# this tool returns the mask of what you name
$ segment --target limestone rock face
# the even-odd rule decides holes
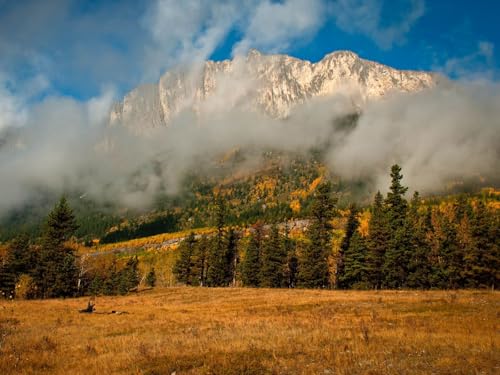
[[[435,86],[439,78],[435,73],[397,70],[387,66],[360,58],[357,54],[349,51],[338,51],[327,55],[319,62],[313,63],[286,55],[265,55],[252,49],[247,56],[218,62],[210,61],[189,68],[180,67],[165,73],[160,79],[158,84],[149,84],[143,85],[129,92],[120,103],[115,104],[110,114],[110,124],[120,124],[137,130],[155,127],[167,126],[179,113],[187,110],[199,114],[229,110],[233,108],[263,112],[275,118],[285,118],[295,105],[303,103],[312,98],[329,96],[340,94],[351,96],[357,106],[367,101],[379,99],[393,92],[414,92]]]

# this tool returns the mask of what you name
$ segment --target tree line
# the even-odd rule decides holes
[[[500,218],[497,211],[491,210],[480,200],[473,202],[463,195],[445,207],[424,205],[417,192],[409,203],[405,197],[408,188],[401,184],[402,176],[400,166],[394,165],[391,169],[391,186],[385,198],[379,191],[369,209],[370,217],[364,234],[360,229],[360,210],[354,204],[350,205],[344,236],[337,251],[333,250],[331,220],[336,214],[336,201],[332,195],[332,185],[327,182],[319,185],[315,195],[305,241],[291,240],[286,224],[281,231],[278,225],[264,226],[258,224],[253,227],[249,236],[242,236],[231,229],[226,230],[224,220],[224,201],[220,196],[216,203],[217,234],[211,238],[206,237],[196,238],[193,233],[181,243],[178,258],[173,271],[180,283],[198,286],[224,286],[239,285],[251,287],[285,287],[355,289],[389,289],[408,288],[431,289],[482,288],[497,288],[500,280],[499,224]]]
[[[124,294],[137,287],[140,281],[138,266],[139,261],[137,257],[131,257],[119,264],[115,256],[105,267],[96,267],[97,262],[87,256],[78,256],[70,240],[78,228],[74,214],[63,196],[49,214],[40,238],[37,242],[32,243],[27,235],[20,235],[8,245],[7,252],[0,262],[0,292],[3,297],[8,298],[20,297],[27,298],[43,298],[72,297],[93,294]],[[145,278],[148,283],[154,285],[156,278],[153,268]]]

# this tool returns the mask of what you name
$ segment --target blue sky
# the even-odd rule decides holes
[[[255,48],[268,53],[284,53],[314,61],[335,50],[350,49],[365,58],[403,69],[436,70],[455,79],[498,79],[500,59],[499,53],[500,31],[496,19],[500,13],[500,1],[492,0],[336,0],[252,0],[236,1],[214,0],[152,0],[148,2],[103,0],[0,0],[0,102],[6,95],[27,101],[36,101],[48,95],[67,96],[80,100],[88,100],[111,87],[118,97],[142,82],[156,81],[162,72],[175,65],[209,58],[218,60],[228,58]]]

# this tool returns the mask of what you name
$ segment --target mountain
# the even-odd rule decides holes
[[[127,127],[142,128],[167,126],[177,114],[187,110],[199,113],[237,108],[263,112],[275,118],[285,118],[294,106],[316,97],[328,97],[339,93],[351,96],[353,103],[359,105],[366,101],[380,98],[393,92],[416,92],[436,85],[438,77],[435,73],[397,70],[387,66],[360,58],[357,54],[349,51],[338,51],[327,55],[319,62],[313,63],[286,55],[265,55],[252,49],[247,56],[218,62],[207,61],[200,65],[175,69],[167,72],[161,77],[158,84],[144,84],[129,92],[121,102],[115,104],[110,115],[110,124],[121,123]]]

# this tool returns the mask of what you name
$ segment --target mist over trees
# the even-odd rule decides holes
[[[199,273],[199,269],[193,266],[198,247],[204,248],[205,244],[197,243],[192,235],[183,241],[175,268],[178,281],[189,285],[226,286],[236,284],[249,287],[291,288],[390,289],[412,288],[421,289],[498,288],[500,281],[498,268],[500,264],[499,231],[500,218],[497,211],[490,209],[480,200],[474,201],[462,195],[450,202],[442,202],[439,206],[425,205],[417,191],[409,203],[405,197],[408,188],[402,184],[402,168],[395,164],[391,169],[391,184],[386,198],[378,191],[368,211],[369,215],[366,234],[361,230],[360,215],[363,210],[352,203],[349,208],[343,237],[336,252],[332,243],[333,232],[331,222],[336,215],[336,200],[333,196],[331,184],[327,182],[319,185],[315,195],[305,239],[300,241],[290,239],[287,225],[264,225],[259,223],[252,227],[248,236],[232,243],[230,257],[226,257],[228,236],[224,231],[223,217],[219,216],[216,235],[210,240],[206,268],[212,271],[212,283],[186,282]],[[240,259],[233,254],[241,254],[241,260],[233,263],[227,259]],[[233,283],[228,283],[227,274],[233,275]]]

